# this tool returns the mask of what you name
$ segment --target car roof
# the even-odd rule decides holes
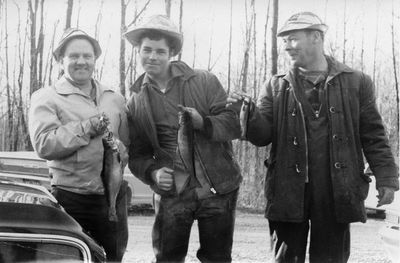
[[[71,216],[67,214],[57,201],[44,187],[33,185],[20,183],[0,181],[0,232],[19,233],[50,234],[74,237],[84,241],[93,249],[98,250],[102,250],[92,239],[83,232],[82,228]]]

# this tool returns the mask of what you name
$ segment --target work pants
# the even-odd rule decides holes
[[[309,254],[309,263],[346,263],[350,255],[350,228],[349,224],[336,222],[333,207],[333,202],[326,201],[331,198],[323,199],[320,197],[329,194],[329,190],[324,192],[324,188],[316,188],[313,192],[307,184],[306,188],[305,199],[306,219],[302,222],[297,223],[274,221],[269,220],[270,228],[273,233],[273,250],[275,258],[275,262],[296,263],[305,262],[308,235],[310,231]],[[315,196],[319,196],[316,200]]]
[[[235,212],[238,190],[222,195],[217,195],[204,199],[198,200],[195,189],[185,190],[178,196],[170,197],[162,196],[156,209],[156,216],[152,234],[153,242],[153,249],[155,253],[156,262],[184,262],[188,248],[190,233],[194,219],[198,221],[200,247],[197,253],[197,258],[202,262],[231,262],[231,255],[235,217]]]

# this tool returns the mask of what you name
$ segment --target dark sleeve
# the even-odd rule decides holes
[[[146,139],[142,137],[138,124],[134,118],[135,109],[133,95],[132,98],[128,101],[127,105],[128,111],[128,122],[130,143],[129,148],[129,159],[128,166],[132,173],[138,178],[146,184],[150,185],[154,183],[153,182],[150,175],[152,171],[156,169],[156,163],[153,157],[153,149],[150,143]]]
[[[376,179],[376,188],[384,186],[395,188],[397,190],[399,189],[398,172],[390,146],[386,135],[385,130],[381,116],[378,111],[375,99],[373,83],[369,76],[362,74],[362,80],[360,90],[360,136],[363,148],[364,154]]]
[[[209,111],[209,115],[204,117],[204,132],[208,138],[214,141],[222,141],[220,142],[229,141],[240,137],[240,129],[239,120],[237,114],[231,109],[226,108],[227,95],[221,84],[215,75],[207,72],[204,77],[202,85],[206,88],[206,95]]]
[[[251,113],[251,116],[248,123],[247,138],[251,143],[257,146],[265,146],[269,144],[272,140],[273,122],[273,99],[272,84],[274,81],[278,81],[275,77],[264,84],[261,90],[257,101],[257,105]]]

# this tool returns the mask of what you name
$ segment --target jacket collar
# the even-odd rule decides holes
[[[180,78],[184,81],[188,80],[189,79],[194,76],[195,76],[195,71],[191,68],[185,63],[181,61],[171,61],[169,67],[170,72],[171,74],[171,78]],[[148,83],[149,81],[147,76],[146,78],[146,73],[143,73],[134,83],[132,87],[132,91],[136,93],[138,93],[142,88],[143,84]]]
[[[329,73],[327,78],[327,82],[334,78],[338,75],[342,73],[351,73],[355,71],[351,69],[351,68],[344,64],[329,56],[325,56],[327,60],[328,64]],[[297,69],[294,67],[292,67],[287,74],[283,75],[285,80],[291,83],[295,83],[295,73]]]
[[[75,86],[63,76],[58,80],[57,80],[55,84],[54,83],[54,88],[58,94],[64,95],[77,94],[84,95],[82,96],[89,97],[77,87]],[[92,84],[95,89],[96,87],[96,91],[97,97],[98,97],[106,91],[113,91],[112,89],[108,87],[103,85],[99,82],[97,80],[91,79]]]

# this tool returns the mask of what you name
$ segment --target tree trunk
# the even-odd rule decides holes
[[[277,74],[278,50],[277,52],[277,39],[276,35],[277,35],[278,15],[278,10],[279,0],[273,0],[273,11],[272,18],[271,37],[271,64],[272,62],[271,69],[271,75],[273,75]]]
[[[267,31],[269,18],[270,10],[270,4],[271,0],[269,0],[268,3],[267,9],[266,20],[264,27],[264,39],[263,44],[264,42],[263,51],[264,68],[263,77],[263,81],[264,83],[267,79],[267,42]]]
[[[30,19],[30,60],[31,64],[30,69],[30,95],[35,91],[38,89],[37,72],[37,55],[38,53],[36,45],[36,15],[38,7],[38,0],[34,0],[35,2],[33,6],[32,0],[28,0]]]
[[[393,68],[396,96],[396,111],[397,115],[396,122],[396,130],[398,135],[400,131],[400,105],[399,101],[400,101],[398,78],[397,71],[396,46],[395,48],[395,37],[394,18],[395,16],[394,11],[394,7],[393,0],[392,1],[392,17],[391,30],[392,50],[392,54]],[[400,156],[400,142],[398,137],[397,140],[398,138],[397,149],[398,156]]]
[[[165,5],[166,15],[169,19],[170,18],[171,10],[171,0],[165,0]]]
[[[14,126],[13,119],[13,101],[10,82],[9,75],[9,66],[8,45],[8,22],[7,24],[8,18],[8,3],[9,2],[5,1],[4,6],[4,12],[5,20],[4,24],[5,40],[5,60],[6,82],[7,104],[8,129],[7,139],[8,145],[8,150],[12,151],[13,147],[13,133],[14,135],[13,126]]]
[[[233,0],[231,0],[230,3],[230,19],[229,38],[229,42],[228,61],[228,71],[227,82],[228,86],[227,91],[228,95],[230,93],[231,85],[231,60],[232,54],[231,56],[232,50],[232,26],[233,20],[232,22],[233,8]]]
[[[67,7],[66,19],[65,30],[69,28],[71,28],[71,20],[73,8],[73,0],[68,0]]]
[[[346,41],[347,43],[346,32],[347,25],[346,18],[346,14],[347,0],[344,0],[344,6],[343,13],[344,11],[343,20],[343,46],[342,61],[345,65],[346,61]]]
[[[125,97],[126,91],[125,81],[126,77],[125,70],[125,50],[126,48],[125,43],[125,39],[121,38],[120,39],[120,49],[119,64],[120,90],[121,94]],[[121,35],[126,32],[126,26],[125,22],[126,16],[126,10],[127,4],[126,6],[125,0],[121,0],[121,12],[120,31],[120,35]]]
[[[252,13],[253,19],[253,98],[256,98],[257,96],[257,60],[258,62],[257,55],[257,47],[256,36],[257,32],[256,27],[256,19],[255,4],[253,1],[253,9],[252,7],[253,15]]]
[[[183,9],[183,0],[180,0],[180,8],[179,23],[179,31],[182,35],[182,25]],[[182,53],[183,51],[181,50],[178,56],[178,61],[182,60],[181,59]]]
[[[43,25],[44,21],[43,18],[44,0],[41,0],[40,7],[40,25],[38,43],[37,42],[38,57],[39,61],[38,62],[38,68],[39,72],[38,77],[38,88],[42,88],[43,86],[44,80],[42,76],[43,76],[43,58],[44,38],[44,32]]]

